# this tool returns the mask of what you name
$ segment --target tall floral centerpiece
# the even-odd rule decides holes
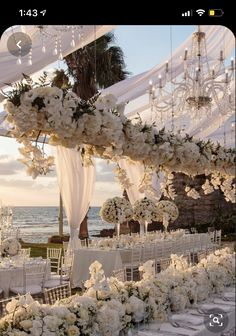
[[[164,229],[165,227],[165,232],[166,232],[170,221],[173,221],[177,219],[179,215],[178,207],[174,203],[170,201],[163,200],[157,203],[157,209],[160,216],[162,218]]]
[[[158,212],[158,210],[154,202],[146,197],[142,199],[135,202],[133,208],[133,218],[138,221],[141,225],[140,226],[140,233],[144,233],[142,229],[144,226],[145,232],[147,235],[148,224],[153,221],[159,221],[160,219]]]
[[[5,257],[10,257],[14,256],[18,254],[21,248],[21,246],[17,239],[15,238],[8,238],[4,240],[3,239],[2,245],[0,247],[1,248],[0,251],[2,256]]]
[[[117,224],[116,225],[117,231],[117,237],[119,237],[120,233],[120,223],[131,220],[133,215],[133,212],[132,207],[128,200],[124,198],[118,197],[113,197],[115,198],[108,199],[105,201],[100,211],[100,215],[105,222]]]

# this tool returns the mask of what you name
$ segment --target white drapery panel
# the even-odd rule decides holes
[[[138,162],[133,162],[129,160],[125,159],[120,159],[118,163],[120,167],[120,168],[125,170],[128,178],[133,185],[130,187],[126,189],[130,203],[133,205],[136,201],[141,199],[148,195],[139,191],[139,186],[142,180],[144,173],[144,167],[143,163],[136,161]],[[160,194],[160,183],[161,179],[157,179],[157,175],[153,173],[153,177],[152,184],[153,188]]]
[[[55,158],[58,182],[70,229],[70,246],[74,251],[80,246],[78,237],[80,225],[88,210],[93,190],[95,179],[95,169],[92,165],[86,167],[82,165],[81,154],[77,150],[66,148],[62,146],[57,146]]]
[[[45,53],[42,52],[42,36],[38,27],[28,25],[30,26],[13,26],[3,33],[0,43],[0,67],[1,71],[0,88],[4,87],[6,83],[12,83],[21,79],[23,73],[30,75],[42,69],[52,63],[58,61],[58,55],[53,55],[53,51],[55,48],[55,38],[53,38],[56,32],[53,26],[47,26],[47,37],[44,38],[44,45],[46,49]],[[71,31],[63,32],[60,34],[62,53],[63,57],[84,46],[90,43],[101,36],[109,32],[117,26],[111,25],[85,25],[83,28],[83,39],[76,39],[76,30],[75,33],[75,44],[72,48],[71,43],[72,36]],[[32,65],[29,67],[27,63],[28,59],[27,55],[22,58],[22,65],[16,65],[17,57],[11,55],[7,48],[7,40],[15,32],[23,32],[30,36],[32,43]]]

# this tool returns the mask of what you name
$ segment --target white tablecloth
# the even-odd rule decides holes
[[[199,314],[197,310],[192,309],[188,311],[184,312],[184,321],[190,326],[195,328],[197,330],[191,330],[178,327],[178,328],[174,327],[169,323],[152,323],[148,326],[143,326],[144,330],[136,331],[138,332],[133,332],[133,335],[138,336],[152,336],[156,335],[165,336],[176,336],[180,335],[193,336],[219,336],[223,333],[235,327],[235,306],[233,301],[226,301],[222,304],[216,303],[209,303],[212,307],[221,309],[227,313],[229,321],[226,327],[223,331],[219,332],[213,332],[209,331],[203,323],[200,324],[194,323],[194,318],[195,320],[199,319],[203,321],[203,316],[197,316],[192,314]],[[229,288],[225,290],[227,291],[234,290]],[[175,313],[174,317],[178,316]],[[142,329],[142,326],[139,328]]]
[[[0,288],[3,289],[4,294],[4,298],[9,296],[9,289],[12,287],[23,286],[23,267],[14,267],[10,268],[0,268]],[[50,277],[51,270],[49,269],[51,268],[50,263],[48,263],[46,273],[46,279],[47,281]],[[38,284],[38,282],[36,278],[34,284]],[[43,263],[47,262],[44,259]],[[34,264],[32,263],[32,265],[36,265]],[[27,266],[30,267],[30,266],[31,265]]]
[[[106,250],[90,248],[84,248],[74,251],[74,259],[73,263],[71,280],[72,288],[81,287],[83,281],[87,280],[89,277],[89,266],[96,260],[100,262],[103,266],[104,272],[107,277],[111,276],[113,270],[122,268],[125,263],[129,263],[131,260],[131,248],[126,249]],[[182,253],[186,252],[186,248],[196,249],[201,249],[201,246],[203,239],[200,240],[200,237],[205,239],[205,244],[209,243],[209,234],[195,234],[193,235],[187,235],[183,237],[178,240],[180,246],[183,250],[178,250],[178,253]],[[166,240],[155,241],[159,247],[164,245],[169,242]],[[175,253],[175,245],[173,245],[172,253]],[[191,244],[186,245],[191,237]],[[170,255],[166,255],[163,257],[167,257]],[[142,254],[143,257],[143,251]]]
[[[72,270],[72,275],[71,282],[72,288],[79,287],[82,285],[82,281],[84,281],[90,278],[89,271],[89,266],[96,260],[100,262],[103,266],[104,271],[106,276],[111,276],[114,269],[118,269],[122,268],[122,261],[120,253],[118,250],[110,251],[104,251],[96,249],[80,249],[75,251],[74,260]]]

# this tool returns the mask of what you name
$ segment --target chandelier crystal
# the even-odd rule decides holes
[[[195,119],[199,120],[215,111],[222,115],[231,115],[235,108],[235,100],[233,95],[234,89],[233,85],[235,64],[232,58],[229,65],[225,67],[225,61],[224,50],[219,50],[217,59],[210,58],[207,53],[206,34],[198,27],[197,31],[192,34],[192,43],[190,51],[186,48],[181,59],[181,64],[183,70],[181,74],[174,78],[173,74],[176,70],[171,67],[166,61],[164,73],[160,74],[156,85],[153,85],[151,80],[149,83],[149,100],[152,111],[156,111],[156,118],[160,117],[163,122],[169,117],[168,111],[172,111],[177,116],[187,113]]]

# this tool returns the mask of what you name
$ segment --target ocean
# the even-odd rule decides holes
[[[50,236],[58,234],[58,221],[59,207],[13,207],[13,227],[17,228],[18,227],[20,231],[19,237],[26,242],[35,242],[46,243]],[[108,228],[112,228],[115,226],[104,222],[103,222],[99,215],[100,207],[90,207],[88,215],[88,225],[89,235],[92,236],[99,234],[102,229]],[[64,213],[64,233],[69,233],[69,229],[67,219]]]

